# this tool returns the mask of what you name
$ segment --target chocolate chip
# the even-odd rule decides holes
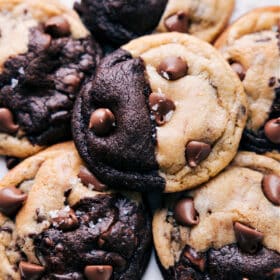
[[[273,87],[276,83],[276,77],[271,77],[269,80],[268,85],[269,87]]]
[[[101,109],[98,109],[92,113],[90,119],[89,128],[93,130],[94,131],[96,135],[101,136],[105,135],[111,132],[113,128],[115,125],[115,118],[112,112],[108,109],[104,108],[99,108]]]
[[[80,170],[78,176],[78,178],[80,178],[82,183],[87,186],[91,185],[93,189],[99,191],[103,191],[107,189],[107,187],[106,185],[101,183],[86,167],[82,166],[81,165]]]
[[[196,141],[192,141],[187,144],[186,149],[185,155],[189,166],[192,167],[197,167],[197,165],[207,158],[209,155],[211,151],[211,147],[209,144],[202,142]]]
[[[111,278],[113,270],[112,266],[106,265],[94,265],[90,266],[86,266],[84,272],[85,275],[88,280],[108,280]]]
[[[176,80],[181,78],[187,75],[188,71],[188,66],[187,62],[180,57],[170,56],[171,57],[166,57],[159,65],[157,68],[158,73],[164,78],[168,80]]]
[[[174,217],[176,221],[180,224],[184,226],[190,226],[197,225],[199,222],[199,218],[198,213],[195,208],[194,206],[194,202],[192,198],[183,198],[177,202],[174,208]]]
[[[65,231],[71,230],[77,227],[79,223],[78,219],[75,214],[75,213],[71,208],[69,211],[65,211],[65,210],[58,211],[57,216],[52,219],[52,222],[53,226],[62,230]]]
[[[239,63],[235,62],[231,64],[232,69],[234,70],[239,77],[242,82],[245,78],[246,74],[245,68]]]
[[[165,123],[169,121],[172,116],[172,112],[176,109],[176,107],[172,100],[166,98],[163,94],[159,93],[152,93],[149,97],[149,103],[151,110],[153,113],[155,117],[155,119],[158,125],[164,125]]]
[[[184,252],[184,256],[194,265],[199,268],[201,272],[203,272],[205,271],[205,267],[206,263],[205,257],[201,256],[203,255],[198,254],[196,250],[191,247],[187,245],[185,250]]]
[[[71,86],[75,89],[77,89],[79,86],[81,82],[81,80],[79,76],[72,74],[68,74],[70,75],[65,76],[63,80],[63,83],[69,86]]]
[[[17,132],[19,128],[19,126],[14,123],[12,112],[9,109],[5,108],[0,108],[0,132],[4,133],[13,134]]]
[[[273,174],[268,174],[270,175],[265,175],[262,182],[262,189],[264,194],[269,201],[278,206],[280,206],[280,176]]]
[[[14,215],[19,209],[20,208],[27,197],[27,195],[22,192],[22,191],[14,187],[7,187],[0,189],[0,212],[4,213],[5,215],[10,216]]]
[[[180,11],[175,14],[165,19],[165,26],[170,32],[174,31],[184,33],[188,33],[190,25],[190,20],[189,15],[182,11]]]
[[[264,235],[260,232],[239,222],[235,222],[234,225],[234,229],[235,235],[237,242],[238,245],[244,252],[252,254],[257,252],[261,245]]]
[[[280,117],[271,120],[266,123],[264,129],[266,137],[273,143],[278,144],[280,144]]]
[[[19,264],[19,268],[21,276],[23,279],[32,280],[39,279],[45,270],[43,266],[38,265],[26,262],[21,261]]]
[[[57,38],[58,37],[62,37],[69,36],[70,34],[70,26],[69,22],[63,17],[61,16],[57,16],[49,19],[45,24],[45,31],[51,35],[52,36]]]
[[[33,35],[30,39],[29,44],[30,50],[33,51],[38,52],[43,51],[49,48],[51,44],[52,40],[51,36],[43,33],[38,30],[37,30],[35,31],[34,31]]]

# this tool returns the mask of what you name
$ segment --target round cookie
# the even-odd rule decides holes
[[[22,158],[32,155],[44,147],[71,138],[70,121],[75,98],[84,80],[88,79],[94,72],[95,68],[101,57],[100,49],[80,20],[77,14],[53,0],[48,1],[30,0],[0,0],[0,28],[1,32],[0,45],[0,154]]]
[[[109,55],[100,64],[94,79],[85,86],[76,100],[73,116],[73,135],[80,154],[94,174],[112,187],[120,187],[142,191],[156,191],[175,192],[194,187],[206,181],[227,166],[236,153],[246,120],[246,102],[242,85],[230,67],[212,46],[194,37],[179,33],[167,33],[143,37],[135,40]]]
[[[153,228],[154,240],[160,266],[165,279],[184,280],[182,279],[209,280],[214,279],[227,280],[231,279],[238,280],[250,279],[259,280],[277,279],[280,275],[280,245],[279,241],[280,215],[280,163],[270,158],[250,152],[240,152],[230,166],[216,177],[192,192],[187,192],[166,196],[164,206],[156,212],[153,222]]]
[[[224,0],[201,0],[197,1],[183,0],[132,0],[128,1],[120,0],[115,1],[103,0],[84,0],[75,4],[75,8],[91,32],[101,41],[117,45],[123,44],[137,37],[154,32],[173,32],[173,31],[191,34],[209,42],[213,41],[225,27],[234,7],[234,0],[222,1]]]
[[[128,192],[112,192],[85,168],[72,142],[56,145],[25,160],[6,175],[0,182],[0,234],[0,279],[72,279],[80,280],[87,279],[140,279],[149,260],[151,245],[151,222],[142,200],[141,195]]]
[[[217,41],[216,46],[237,73],[243,84],[249,101],[248,120],[241,143],[241,149],[247,150],[263,154],[268,153],[279,159],[280,145],[280,6],[276,7],[268,7],[257,9],[245,15],[231,25]]]

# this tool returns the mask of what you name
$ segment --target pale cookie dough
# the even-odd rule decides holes
[[[120,45],[126,43],[132,39],[154,32],[159,33],[173,31],[191,34],[211,43],[225,28],[234,8],[235,0],[173,0],[134,0],[132,1],[118,0],[111,1],[107,0],[83,0],[79,2],[76,0],[75,8],[88,28],[101,42],[116,45]]]
[[[140,194],[125,192],[118,193],[111,191],[87,170],[80,158],[72,142],[55,145],[25,160],[6,175],[0,182],[0,212],[11,217],[12,221],[0,213],[0,280],[35,279],[94,279],[98,275],[110,279],[138,279],[142,274],[148,262],[151,246],[151,230],[150,219],[144,205]]]
[[[187,279],[192,276],[192,279],[232,279],[234,275],[236,280],[247,278],[252,279],[269,279],[269,273],[276,269],[280,269],[280,196],[280,163],[267,157],[248,152],[240,152],[229,167],[216,177],[196,190],[166,197],[164,207],[156,212],[153,222],[153,230],[155,246],[165,279]]]
[[[96,64],[100,61],[101,53],[100,48],[90,35],[75,12],[65,7],[54,0],[47,1],[33,0],[0,0],[0,135],[0,155],[4,155],[25,158],[54,143],[60,142],[70,138],[70,117],[75,97],[83,81],[94,72]]]
[[[249,106],[247,127],[244,133],[241,145],[242,149],[253,151],[259,153],[264,153],[268,152],[278,154],[279,158],[280,146],[280,7],[266,7],[254,10],[242,17],[231,25],[217,41],[215,45],[237,73],[242,81],[249,101]]]
[[[143,191],[162,190],[166,192],[176,192],[195,187],[214,176],[227,166],[236,154],[246,120],[246,100],[242,85],[232,70],[215,49],[208,44],[192,36],[179,33],[167,33],[142,37],[133,41],[106,57],[101,63],[94,81],[85,87],[78,98],[74,110],[73,126],[74,138],[80,154],[95,174],[113,187],[122,186],[129,189],[133,188]],[[105,124],[101,128],[99,121]]]

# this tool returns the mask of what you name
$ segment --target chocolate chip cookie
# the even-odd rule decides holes
[[[25,160],[6,175],[0,184],[0,278],[4,280],[9,279],[15,280],[20,279],[100,279],[104,280],[115,279],[140,279],[149,258],[151,246],[151,229],[150,218],[146,211],[140,194],[125,192],[113,192],[88,171],[79,157],[72,142],[54,146]]]
[[[196,190],[166,197],[164,207],[156,212],[153,222],[153,231],[155,244],[159,262],[165,279],[183,280],[187,279],[204,280],[238,280],[251,279],[258,280],[279,279],[280,273],[280,245],[279,241],[280,215],[280,163],[276,160],[249,152],[240,152],[235,159],[230,167],[216,177]]]
[[[93,73],[101,55],[100,49],[97,43],[93,40],[75,12],[69,10],[55,1],[22,0],[0,1],[0,30],[1,34],[0,43],[0,155],[5,155],[23,158],[33,154],[44,147],[70,138],[70,122],[73,104],[76,96],[84,80],[88,79]]]
[[[206,181],[227,166],[236,153],[246,120],[246,102],[242,84],[230,67],[222,58],[217,51],[208,44],[194,37],[179,33],[167,33],[143,37],[135,40],[104,58],[97,70],[94,80],[84,87],[77,99],[73,115],[73,131],[75,142],[82,157],[87,163],[92,171],[107,184],[116,188],[120,187],[142,191],[158,191],[175,192],[194,187]]]
[[[226,25],[234,6],[234,0],[222,1],[224,0],[200,0],[196,1],[178,0],[159,0],[155,1],[151,0],[117,0],[113,1],[107,0],[84,0],[75,4],[75,8],[80,15],[86,25],[99,40],[112,43],[116,45],[121,45],[137,37],[154,32],[171,32],[173,31],[191,34],[209,42],[213,41]]]
[[[259,153],[269,153],[280,160],[280,61],[280,6],[276,7],[268,7],[255,10],[245,15],[230,26],[216,43],[216,47],[218,48],[242,81],[249,101],[249,116],[246,129],[242,139],[241,148]]]

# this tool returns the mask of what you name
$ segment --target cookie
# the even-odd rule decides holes
[[[135,40],[109,55],[100,63],[93,81],[85,86],[76,100],[73,115],[73,130],[74,138],[80,154],[94,174],[112,187],[120,187],[142,191],[159,191],[174,192],[191,188],[206,181],[227,166],[236,153],[240,139],[246,120],[246,102],[242,85],[229,66],[212,46],[192,36],[178,33],[167,33],[143,37]]]
[[[177,0],[159,0],[155,1],[151,0],[137,0],[129,1],[119,0],[115,1],[103,0],[83,0],[79,3],[75,3],[75,8],[80,15],[86,25],[90,30],[99,40],[117,45],[123,44],[137,37],[154,32],[171,32],[173,31],[191,34],[209,42],[213,41],[225,27],[234,7],[234,0],[225,1],[221,0],[201,0],[197,1]]]
[[[229,27],[216,43],[216,47],[220,50],[226,60],[230,63],[232,67],[238,75],[244,86],[249,101],[248,120],[241,144],[242,149],[264,154],[268,153],[272,154],[279,159],[280,145],[280,6],[276,7],[268,7],[257,9],[243,16]]]
[[[5,155],[22,158],[32,155],[44,147],[60,142],[71,137],[70,119],[75,98],[83,82],[93,74],[96,66],[100,59],[101,53],[99,46],[91,37],[76,13],[62,6],[53,0],[49,1],[27,0],[22,1],[14,0],[1,0],[0,5],[0,28],[1,32],[0,45],[0,155]]]
[[[88,171],[79,157],[72,142],[56,145],[25,160],[6,175],[0,182],[0,233],[0,279],[72,279],[103,279],[140,279],[142,274],[149,259],[151,247],[151,221],[144,205],[140,194],[125,192],[113,192],[105,185],[98,181],[94,175]]]
[[[159,262],[165,279],[183,280],[188,279],[202,279],[239,280],[250,279],[259,280],[277,279],[280,275],[280,245],[279,241],[280,215],[280,163],[270,158],[250,152],[239,152],[232,165],[219,175],[196,190],[166,197],[163,208],[157,211],[154,217],[153,224],[154,240]]]

